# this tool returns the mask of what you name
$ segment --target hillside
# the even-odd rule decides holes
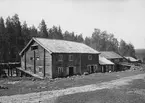
[[[137,58],[145,62],[145,49],[135,49],[135,51]]]

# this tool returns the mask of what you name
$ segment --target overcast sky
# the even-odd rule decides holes
[[[83,37],[90,36],[91,36],[94,29],[94,28],[98,28],[102,30],[102,31],[105,30],[109,33],[114,33],[115,37],[124,39],[127,42],[131,42],[135,47],[136,48],[145,48],[145,0],[0,0],[0,14],[4,19],[9,16],[13,16],[16,12],[18,14],[21,21],[26,21],[28,25],[32,25],[33,23],[37,28],[42,19],[46,21],[48,29],[54,25],[58,26],[59,25],[61,26],[63,30],[73,31],[78,34],[82,33]]]

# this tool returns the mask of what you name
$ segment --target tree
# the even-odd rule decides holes
[[[84,42],[85,42],[86,45],[91,46],[91,38],[90,37],[86,37]]]
[[[132,57],[136,58],[135,54],[135,50],[133,45],[130,43],[128,45],[129,50],[128,51],[128,55]]]
[[[77,36],[76,34],[76,41],[81,43],[85,42],[84,41],[82,34],[81,34]]]
[[[45,22],[42,18],[42,20],[39,26],[39,30],[40,32],[39,33],[40,37],[47,38],[48,38],[48,36],[47,27]]]
[[[0,35],[4,35],[5,31],[5,27],[4,20],[1,16],[0,19]]]
[[[127,46],[126,42],[123,40],[121,40],[120,43],[119,49],[119,53],[123,56],[125,56],[127,52],[128,49]]]
[[[3,61],[4,59],[4,55],[5,43],[6,43],[5,38],[5,29],[4,20],[1,16],[0,18],[0,61],[4,62]]]
[[[27,25],[26,21],[24,21],[22,25],[22,31],[21,29],[22,34],[21,32],[22,36],[22,37],[24,41],[24,45],[23,46],[27,44],[31,38],[30,35],[30,31]]]
[[[38,35],[38,31],[34,25],[33,25],[29,28],[30,34],[30,38],[35,37],[40,37],[40,35]]]
[[[60,25],[59,27],[53,26],[54,27],[50,28],[48,32],[49,32],[49,35],[51,39],[61,39],[62,41],[63,37],[62,32]]]

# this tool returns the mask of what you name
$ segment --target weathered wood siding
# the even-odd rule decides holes
[[[68,67],[74,67],[75,71],[74,69],[74,74],[80,74],[80,69],[81,71],[80,64],[80,54],[75,54],[61,53],[62,54],[58,53],[54,53],[56,54],[52,54],[53,61],[52,62],[52,66],[53,64],[52,70],[53,78],[58,77],[60,76],[58,73],[58,67],[63,67],[63,72],[61,76],[62,76],[67,76],[68,74]],[[69,55],[72,55],[73,57],[73,61],[69,61]],[[63,56],[63,60],[61,61],[59,61],[59,55],[62,55]]]
[[[99,61],[99,56],[96,54],[80,54],[76,53],[78,54],[72,53],[74,54],[64,53],[56,53],[52,54],[53,61],[52,62],[52,70],[53,78],[58,77],[60,76],[58,73],[58,67],[63,67],[63,72],[61,76],[62,76],[66,76],[70,75],[68,73],[68,68],[70,67],[74,67],[74,74],[83,74],[84,72],[88,72],[88,70],[87,66],[90,65],[96,65],[98,66],[97,71],[99,71],[99,65],[98,67]],[[73,57],[73,61],[69,61],[69,55],[72,55]],[[63,60],[61,61],[59,61],[59,55],[62,55],[63,56]],[[92,60],[88,60],[88,55],[92,55]]]
[[[48,52],[46,50],[45,55],[45,73],[46,77],[52,78],[52,55]]]
[[[99,67],[102,73],[103,72],[109,72],[109,71],[113,72],[114,71],[115,65],[99,65]]]
[[[34,72],[34,59],[35,61],[36,66],[35,64],[36,71],[36,75],[37,74],[41,76],[44,76],[44,54],[45,52],[45,77],[47,77],[51,78],[52,74],[51,70],[52,66],[51,64],[52,64],[51,60],[52,62],[51,54],[50,54],[46,51],[44,52],[44,48],[39,45],[38,45],[38,49],[35,50],[35,59],[34,56],[34,50],[31,50],[31,46],[25,51],[26,53],[26,70],[31,71],[33,74]],[[25,52],[22,57],[21,56],[21,60],[22,68],[25,69]],[[35,42],[30,45],[34,45],[32,44],[36,45],[37,43]]]
[[[88,68],[86,67],[89,65],[97,65],[97,72],[99,72],[100,71],[99,66],[99,58],[98,54],[81,54],[81,59],[82,57],[81,62],[81,70],[82,74],[85,72],[89,72]],[[88,59],[88,55],[92,55],[92,60],[90,60]]]

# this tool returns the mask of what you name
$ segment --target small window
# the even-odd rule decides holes
[[[40,60],[40,58],[38,57],[36,57],[36,60]]]
[[[88,60],[92,60],[92,55],[88,55]]]
[[[62,74],[63,72],[63,67],[58,67],[58,74]]]
[[[34,60],[34,58],[32,57],[30,57],[30,60]]]
[[[39,67],[39,72],[42,72],[43,70],[43,68],[41,67]]]
[[[73,61],[73,55],[69,55],[69,61]]]
[[[63,55],[59,55],[58,57],[58,61],[63,61]]]
[[[31,50],[34,50],[38,49],[38,45],[32,45],[31,48]]]

